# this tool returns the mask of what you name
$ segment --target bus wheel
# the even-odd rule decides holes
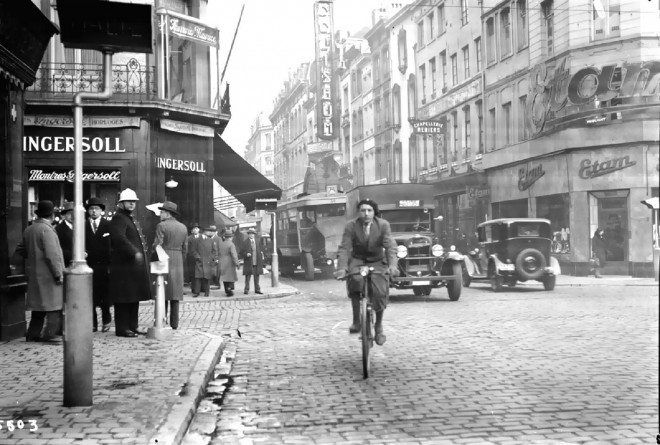
[[[311,253],[307,252],[302,254],[302,267],[304,271],[305,275],[305,279],[308,281],[314,281],[314,274],[315,270],[313,260]]]

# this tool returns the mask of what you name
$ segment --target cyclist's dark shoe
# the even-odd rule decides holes
[[[353,323],[349,328],[349,333],[357,333],[360,331],[360,327],[358,323]]]
[[[376,333],[375,337],[375,341],[377,345],[381,346],[382,345],[386,342],[386,337],[384,333],[383,334],[383,330],[382,326],[377,325],[375,328]]]

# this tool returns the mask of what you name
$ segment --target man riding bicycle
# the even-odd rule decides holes
[[[369,199],[363,199],[357,205],[360,215],[357,219],[349,221],[345,226],[341,243],[338,249],[338,270],[335,274],[337,279],[344,279],[349,271],[353,271],[360,266],[366,265],[374,268],[376,274],[372,275],[370,292],[376,317],[375,326],[376,335],[375,340],[378,345],[382,345],[386,340],[382,325],[383,315],[389,299],[389,278],[381,274],[388,270],[390,276],[398,276],[397,260],[397,244],[391,234],[389,222],[379,217],[377,203]],[[349,333],[357,333],[360,329],[360,295],[363,277],[359,275],[349,275],[347,282],[347,291],[352,304],[353,321],[349,329]]]

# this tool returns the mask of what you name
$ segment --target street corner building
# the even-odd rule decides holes
[[[112,96],[106,101],[83,101],[82,145],[83,157],[83,201],[96,196],[106,205],[104,217],[110,219],[115,212],[119,192],[127,187],[135,190],[139,199],[135,217],[145,246],[151,245],[159,219],[144,207],[150,203],[169,201],[177,203],[180,213],[179,220],[187,226],[196,221],[212,221],[214,216],[213,197],[213,180],[231,192],[249,209],[263,193],[279,197],[280,190],[243,160],[221,137],[231,117],[228,82],[221,86],[221,68],[219,58],[219,31],[211,23],[209,6],[204,0],[171,0],[165,5],[158,1],[150,7],[154,25],[152,53],[119,52],[112,56],[111,79]],[[33,218],[37,202],[50,199],[57,206],[74,199],[74,122],[72,108],[74,95],[83,92],[101,92],[104,84],[103,55],[97,50],[65,48],[57,32],[60,18],[54,2],[43,2],[41,11],[28,0],[20,0],[15,3],[25,3],[53,29],[44,39],[42,52],[29,58],[34,67],[20,90],[13,85],[8,94],[21,118],[20,124],[13,121],[11,105],[3,110],[3,119],[16,129],[3,149],[7,174],[2,186],[11,191],[12,213],[2,221],[7,225],[3,250],[12,253],[23,229]],[[6,9],[11,2],[3,0],[0,4]],[[41,25],[40,33],[49,28]]]

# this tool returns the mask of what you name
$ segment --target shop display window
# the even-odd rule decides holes
[[[538,217],[550,220],[551,224],[551,230],[553,234],[552,253],[570,253],[571,249],[570,228],[570,200],[568,192],[563,194],[549,195],[536,198],[536,213]]]
[[[601,191],[591,192],[590,200],[591,214],[590,237],[592,237],[597,227],[604,230],[604,238],[606,247],[607,261],[628,261],[629,217],[628,205],[629,197],[629,190],[610,190],[606,191]]]
[[[501,201],[503,202],[492,203],[492,209],[493,219],[504,218],[524,218],[528,217],[528,199],[518,199],[520,200]]]

